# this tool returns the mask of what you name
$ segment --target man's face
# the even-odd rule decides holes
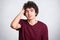
[[[26,10],[26,14],[25,14],[28,20],[29,19],[34,19],[36,14],[35,11],[35,9],[33,8],[27,8]]]

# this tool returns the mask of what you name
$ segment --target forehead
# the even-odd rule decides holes
[[[31,10],[36,10],[33,8],[26,8],[26,11]]]

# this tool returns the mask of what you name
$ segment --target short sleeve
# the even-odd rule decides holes
[[[20,19],[19,23],[22,27],[23,23],[23,19]],[[22,28],[19,28],[15,30],[20,30]]]

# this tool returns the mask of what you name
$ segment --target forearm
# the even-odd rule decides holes
[[[20,11],[18,15],[15,17],[11,23],[11,27],[13,28],[17,28],[17,24],[18,25],[21,18],[24,12],[24,10],[23,10],[21,11]]]

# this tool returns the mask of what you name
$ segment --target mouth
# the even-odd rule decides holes
[[[33,16],[29,15],[28,15],[29,18]]]

